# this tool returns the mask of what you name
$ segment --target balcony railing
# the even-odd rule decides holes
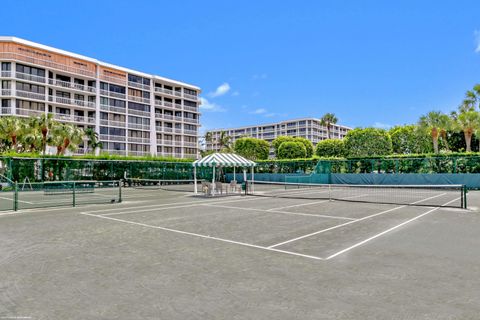
[[[174,95],[177,97],[182,97],[182,92],[180,91],[174,91]]]
[[[136,137],[128,137],[128,142],[140,143],[145,144],[149,144],[150,142],[150,138]]]
[[[150,117],[150,112],[143,111],[132,109],[128,109],[128,113],[133,115],[137,115],[145,117]]]
[[[148,151],[128,151],[129,155],[136,156],[146,156],[152,154]]]
[[[100,136],[100,140],[114,141],[118,141],[123,142],[127,139],[126,138],[125,136],[113,135],[101,134]]]
[[[48,79],[49,84],[53,86],[58,87],[70,89],[89,93],[94,94],[96,93],[96,89],[95,87],[87,86],[81,84],[64,81],[56,79]]]
[[[61,121],[65,121],[79,123],[85,123],[94,124],[95,122],[95,118],[91,117],[79,116],[70,114],[66,114],[54,113],[54,118],[57,120]]]
[[[194,107],[185,105],[183,106],[184,110],[189,111],[198,112],[198,108],[196,107]]]
[[[174,104],[174,108],[180,110],[182,110],[182,105],[180,104]]]
[[[32,92],[20,90],[16,90],[16,96],[34,100],[38,100],[45,101],[45,94],[43,94]]]
[[[4,114],[11,114],[12,110],[10,107],[4,107],[2,108],[1,109],[1,113]]]
[[[30,81],[34,82],[45,83],[45,77],[34,75],[18,72],[16,72],[16,78],[18,79]]]
[[[128,86],[137,88],[148,91],[150,90],[150,86],[144,84],[131,81],[128,81]]]
[[[198,119],[187,118],[183,118],[185,122],[193,123],[197,123],[199,122]]]
[[[118,99],[126,99],[126,95],[122,93],[115,92],[104,90],[101,89],[100,92],[101,95],[111,97]]]
[[[96,104],[92,102],[81,100],[74,99],[56,96],[49,96],[48,99],[51,102],[60,103],[58,104],[72,105],[90,108],[94,109],[96,108]]]
[[[195,101],[197,101],[198,97],[198,96],[185,93],[184,94],[184,98]]]
[[[126,109],[124,108],[112,106],[101,104],[100,107],[100,109],[104,111],[108,111],[112,112],[121,113],[125,114],[126,113]]]
[[[126,155],[126,150],[111,150],[105,149],[107,150],[102,150],[102,152],[105,152],[111,154],[122,155]]]
[[[121,121],[117,121],[104,119],[101,119],[100,122],[101,125],[104,126],[109,126],[125,128],[126,127],[126,123]]]
[[[133,123],[128,123],[128,128],[133,129],[137,129],[141,130],[148,131],[150,130],[150,126],[148,125]]]
[[[128,98],[128,100],[138,102],[145,104],[150,104],[150,99],[145,98],[141,97],[133,96],[129,95]]]
[[[197,143],[195,142],[184,142],[184,146],[187,147],[197,147]]]
[[[191,135],[195,135],[196,137],[197,133],[197,130],[190,130],[184,129],[184,134]]]
[[[4,96],[11,96],[12,94],[12,90],[10,89],[1,89],[0,92],[1,95]]]
[[[46,113],[42,110],[26,109],[18,108],[16,109],[16,113],[17,115],[32,116],[38,116]]]
[[[0,73],[0,77],[6,78],[10,78],[12,76],[12,72],[10,71],[1,71]]]

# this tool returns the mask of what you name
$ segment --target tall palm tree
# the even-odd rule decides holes
[[[442,113],[437,111],[431,111],[426,115],[422,116],[419,121],[419,127],[424,130],[425,130],[431,135],[434,149],[434,152],[437,153],[439,152],[438,147],[438,140],[440,133],[440,129],[442,125]]]
[[[471,141],[473,134],[479,127],[479,119],[480,121],[479,113],[475,111],[468,111],[462,112],[458,115],[457,123],[457,127],[464,132],[464,134],[466,145],[466,151],[469,152],[471,151]]]
[[[331,126],[332,124],[336,124],[338,122],[338,118],[332,113],[325,113],[320,120],[320,124],[324,126],[326,126],[327,132],[327,138],[330,139]]]
[[[55,120],[54,119],[53,114],[49,113],[47,114],[43,114],[39,117],[36,117],[35,124],[37,126],[38,126],[42,136],[42,151],[45,155],[47,146],[50,141],[48,140],[50,139],[49,135],[54,128],[60,124]]]
[[[23,121],[21,122],[22,128],[19,138],[19,143],[24,151],[35,152],[42,150],[43,144],[43,139],[40,127],[38,125],[38,117],[31,117],[28,119],[22,119]]]
[[[92,128],[86,128],[84,131],[84,135],[87,140],[87,144],[90,149],[91,149],[94,155],[97,148],[102,149],[103,145],[102,144],[99,140],[99,134]]]
[[[217,142],[219,147],[220,151],[231,151],[231,136],[228,135],[226,131],[222,131],[220,134],[220,135]]]
[[[64,155],[67,150],[74,152],[78,147],[78,146],[83,140],[85,135],[83,130],[73,125],[69,124],[61,124],[53,128],[53,141],[57,148],[57,155]]]
[[[439,134],[443,141],[445,145],[447,151],[450,151],[448,142],[447,137],[447,135],[448,131],[452,129],[453,125],[453,123],[452,118],[445,114],[441,114],[439,120]]]

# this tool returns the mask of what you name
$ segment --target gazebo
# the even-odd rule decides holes
[[[252,181],[254,181],[254,168],[256,163],[243,157],[236,154],[230,153],[213,153],[201,159],[197,160],[193,162],[194,176],[194,190],[196,195],[198,192],[197,188],[197,184],[196,167],[212,167],[213,175],[212,179],[213,191],[213,195],[215,192],[215,172],[216,168],[225,167],[233,167],[234,171],[234,180],[235,178],[236,168],[239,167],[243,169],[244,179],[246,182],[246,172],[247,168],[251,168]]]

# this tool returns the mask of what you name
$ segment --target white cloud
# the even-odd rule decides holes
[[[475,51],[476,53],[480,53],[480,32],[479,30],[475,30],[474,33],[475,47]]]
[[[392,127],[392,125],[379,122],[375,122],[373,126],[373,127],[381,129],[388,129]]]
[[[225,108],[222,107],[214,103],[210,102],[205,98],[201,97],[200,100],[200,108],[205,111],[216,112],[222,112],[226,111]]]
[[[252,77],[253,80],[260,80],[265,79],[267,78],[267,74],[265,73],[261,73],[263,74],[254,74]]]
[[[221,96],[226,94],[231,88],[229,84],[228,83],[224,83],[217,87],[217,88],[215,91],[208,94],[212,98]]]
[[[257,115],[261,114],[265,114],[267,111],[267,110],[263,108],[259,108],[257,109],[256,109],[250,112],[250,114],[257,114]]]

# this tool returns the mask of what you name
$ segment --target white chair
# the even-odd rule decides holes
[[[220,182],[215,182],[215,192],[218,193],[223,194],[223,184]]]

